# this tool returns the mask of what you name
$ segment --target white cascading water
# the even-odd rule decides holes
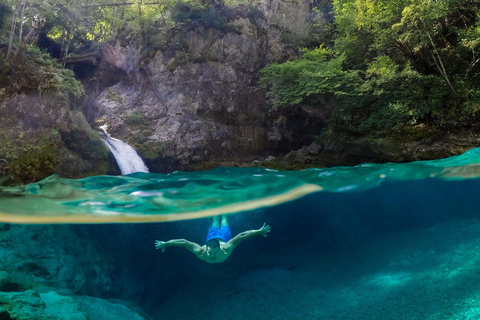
[[[124,142],[118,139],[112,137],[108,134],[106,130],[106,125],[99,128],[102,129],[104,134],[102,134],[102,140],[104,143],[110,150],[114,156],[119,167],[123,176],[135,172],[143,172],[148,173],[149,171],[147,167],[141,158],[137,153],[131,146]]]

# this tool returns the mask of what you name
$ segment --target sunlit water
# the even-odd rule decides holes
[[[319,193],[327,197],[337,194],[358,193],[377,188],[383,188],[387,182],[400,183],[405,189],[417,181],[443,181],[449,183],[480,178],[480,147],[458,156],[432,161],[423,161],[401,164],[390,163],[384,164],[365,164],[353,167],[317,168],[298,171],[281,171],[263,168],[218,168],[213,170],[200,172],[176,172],[169,174],[139,173],[123,176],[98,176],[75,180],[51,176],[37,183],[18,187],[0,187],[0,222],[29,223],[124,223],[170,221],[198,218],[228,213],[243,212],[284,203],[314,193]],[[435,183],[429,185],[435,195]]]

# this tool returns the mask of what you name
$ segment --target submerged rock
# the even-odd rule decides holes
[[[40,297],[43,302],[45,306],[44,313],[47,316],[52,319],[77,320],[86,320],[88,319],[82,311],[81,307],[77,304],[74,298],[67,296],[60,295],[53,291],[46,293],[40,293]]]
[[[77,303],[80,305],[88,319],[103,320],[121,320],[125,319],[134,320],[143,320],[146,318],[135,311],[132,310],[120,300],[110,301],[92,297],[88,296],[81,296],[76,298]]]
[[[77,231],[71,226],[37,226],[13,225],[9,231],[0,233],[0,290],[6,292],[24,291],[29,289],[52,288],[62,289],[77,293],[95,292],[99,294],[105,294],[112,290],[111,279],[107,276],[113,268],[113,264],[105,257],[101,255],[92,243],[77,236]]]
[[[23,292],[0,292],[0,303],[7,308],[0,307],[0,320],[16,319],[17,320],[87,320],[91,319],[102,320],[122,320],[126,319],[137,320],[144,320],[145,318],[136,312],[130,309],[120,300],[113,302],[97,298],[86,296],[75,296],[63,295],[53,291],[41,293],[31,290]]]
[[[8,320],[13,319],[10,317],[10,313],[5,309],[1,307],[0,308],[0,320]]]
[[[82,237],[82,228],[67,225],[61,226],[46,225],[42,226],[12,225],[8,231],[1,231],[0,237],[0,320],[7,319],[25,320],[29,319],[44,320],[68,320],[107,319],[111,320],[124,319],[141,320],[146,318],[138,313],[139,308],[132,310],[133,303],[127,304],[121,300],[109,301],[97,297],[107,297],[120,290],[116,289],[111,277],[114,266],[113,261],[102,253],[92,240],[87,237]]]

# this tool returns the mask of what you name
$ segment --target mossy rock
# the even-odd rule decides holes
[[[55,168],[58,161],[58,156],[54,147],[50,145],[42,146],[27,152],[23,152],[15,159],[10,164],[10,173],[12,176],[13,181],[20,183],[35,182],[45,178],[51,175],[55,172]]]

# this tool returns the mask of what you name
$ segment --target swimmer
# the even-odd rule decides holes
[[[235,247],[243,240],[257,235],[266,237],[267,233],[271,231],[271,226],[264,224],[259,230],[251,230],[240,233],[232,239],[231,231],[228,222],[227,216],[223,215],[221,219],[217,216],[213,217],[213,223],[207,234],[206,245],[201,246],[196,243],[183,239],[175,239],[167,241],[166,242],[157,240],[155,242],[156,249],[161,249],[163,253],[166,247],[184,247],[196,255],[196,257],[209,263],[220,263],[225,261],[230,255]]]

